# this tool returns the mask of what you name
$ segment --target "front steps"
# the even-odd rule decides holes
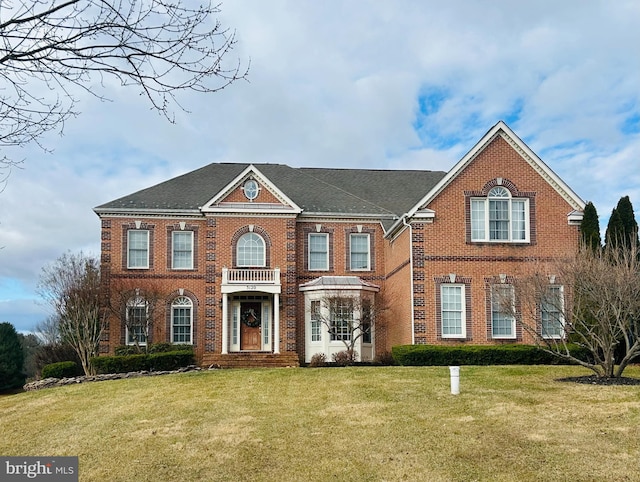
[[[236,368],[264,368],[287,367],[300,367],[298,355],[294,353],[277,354],[261,352],[239,352],[241,353],[217,354],[204,354],[201,365],[205,367]]]

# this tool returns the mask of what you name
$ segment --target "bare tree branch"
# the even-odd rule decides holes
[[[90,359],[97,356],[99,351],[99,343],[105,326],[106,314],[101,298],[101,284],[99,263],[97,259],[87,256],[82,253],[76,254],[67,253],[60,257],[52,264],[43,268],[38,289],[43,299],[51,305],[54,310],[55,316],[61,340],[74,348],[81,362],[85,375],[95,374]]]
[[[248,67],[243,69],[240,61],[227,65],[226,60],[236,43],[235,32],[225,29],[215,17],[220,13],[219,5],[192,6],[191,2],[156,0],[14,0],[0,3],[0,147],[20,146],[37,141],[46,131],[55,130],[62,132],[66,120],[78,114],[73,89],[79,88],[99,98],[103,98],[94,88],[95,81],[103,83],[106,77],[112,76],[123,86],[137,86],[154,109],[173,122],[173,106],[182,109],[175,95],[182,91],[214,93],[236,81],[247,77]],[[0,161],[0,169],[13,166],[14,162],[5,157]]]
[[[163,312],[166,297],[160,283],[150,280],[124,279],[112,279],[109,288],[109,295],[107,299],[107,307],[110,313],[118,319],[131,335],[138,352],[142,352],[143,347],[148,351],[154,325]],[[140,317],[130,316],[130,308],[139,307],[144,315]],[[144,339],[140,339],[139,333]]]
[[[525,330],[532,334],[541,348],[558,356],[588,368],[601,377],[620,377],[628,364],[640,355],[640,259],[636,243],[632,245],[600,250],[583,246],[573,258],[559,262],[552,266],[539,266],[530,274],[522,277],[516,281],[516,295],[524,313],[515,313]],[[570,350],[571,344],[576,344],[588,350],[591,359],[585,360],[575,356]],[[556,328],[545,333],[544,321],[549,331],[549,323],[556,323]],[[561,289],[562,296],[558,296],[559,290],[551,291],[554,286]]]

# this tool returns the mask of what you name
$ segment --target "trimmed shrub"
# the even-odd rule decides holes
[[[150,344],[146,351],[144,346],[141,346],[142,352],[134,345],[123,345],[116,347],[114,351],[115,355],[135,355],[143,353],[162,353],[166,352],[187,350],[191,348],[187,345],[175,345],[165,342],[164,342]]]
[[[123,373],[147,370],[147,362],[146,364],[147,355],[141,354],[137,354],[135,355],[127,355],[105,356],[96,357],[91,359],[91,362],[97,374],[118,373]]]
[[[396,365],[396,361],[395,361],[391,352],[387,351],[386,351],[374,357],[373,363],[378,365],[389,366]]]
[[[398,364],[408,366],[488,365],[529,365],[552,364],[570,364],[570,362],[547,352],[533,345],[511,344],[503,345],[469,345],[451,346],[429,345],[407,345],[393,346],[392,351],[393,357]],[[570,347],[571,353],[578,358],[587,360],[589,351],[575,345]]]
[[[115,356],[121,356],[134,355],[141,354],[141,353],[135,345],[120,345],[122,346],[117,346],[114,351]]]
[[[155,353],[161,353],[188,350],[192,347],[185,345],[174,345],[170,343],[166,342],[161,343],[155,343],[151,344],[148,348],[148,353],[152,354]]]
[[[343,366],[352,365],[355,357],[355,351],[353,354],[346,350],[345,350],[332,354],[332,360],[335,364],[339,366]]]
[[[326,359],[326,355],[323,353],[315,353],[311,358],[309,365],[309,367],[321,367],[326,366],[327,361]]]
[[[169,371],[194,364],[194,354],[192,348],[186,347],[182,349],[174,351],[149,354],[122,355],[110,356],[103,356],[92,358],[92,363],[95,369],[98,374],[115,373],[122,373],[142,371]]]
[[[80,367],[82,366],[79,358],[76,352],[71,345],[60,343],[43,345],[36,351],[35,358],[36,370],[42,377],[42,369],[47,365],[59,362],[69,361],[73,361]]]
[[[155,353],[148,355],[148,370],[153,371],[168,371],[191,365],[195,363],[194,355],[192,350],[178,350],[180,351],[175,351]]]
[[[42,369],[42,378],[69,378],[85,374],[81,368],[75,361],[63,361],[45,365]]]

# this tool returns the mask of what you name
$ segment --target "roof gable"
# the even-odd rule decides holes
[[[212,198],[201,207],[202,213],[256,213],[260,212],[277,213],[287,213],[298,214],[303,210],[272,182],[254,165],[250,164],[239,174],[233,179]],[[243,184],[249,180],[255,180],[258,184],[258,190],[266,189],[271,195],[266,202],[261,201],[260,197],[267,197],[263,194],[256,197],[256,203],[253,199],[233,197],[233,193],[244,189]]]
[[[426,206],[446,188],[497,136],[501,136],[540,176],[546,180],[575,211],[584,210],[585,202],[525,144],[503,121],[498,121],[483,137],[415,206],[408,212],[407,216],[411,217],[425,210]]]

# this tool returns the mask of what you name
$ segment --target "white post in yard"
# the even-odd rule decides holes
[[[449,366],[450,374],[451,394],[456,395],[460,393],[459,388],[459,380],[460,366]]]

